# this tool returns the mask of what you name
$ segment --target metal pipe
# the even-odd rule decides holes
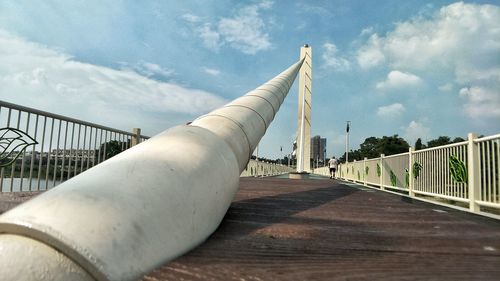
[[[240,175],[249,161],[251,154],[264,134],[302,65],[300,60],[285,71],[256,90],[196,120],[192,124],[174,127],[98,165],[0,216],[0,271],[6,280],[19,280],[17,275],[5,275],[26,270],[26,249],[31,249],[30,270],[40,273],[22,280],[136,280],[160,265],[185,253],[200,244],[217,228],[225,214],[238,188]],[[45,264],[45,256],[58,259],[74,271],[82,270],[92,277],[74,279],[64,276],[58,263]],[[268,92],[282,98],[279,102],[268,98]],[[13,239],[19,240],[21,247],[10,247]]]

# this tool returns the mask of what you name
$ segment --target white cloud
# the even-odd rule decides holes
[[[491,58],[493,54],[498,54],[500,47],[500,8],[492,5],[486,5],[466,4],[459,2],[442,8],[431,18],[418,17],[409,21],[397,23],[395,30],[387,33],[384,37],[379,37],[375,33],[357,53],[362,57],[367,54],[377,53],[387,57],[393,67],[400,67],[420,69],[425,68],[432,64],[435,68],[436,64],[445,65],[453,65],[458,69],[471,67],[480,63],[488,63],[480,60],[486,58]],[[372,63],[366,63],[366,60],[358,60],[361,66],[369,67],[382,63],[382,59],[368,60]],[[496,64],[492,65],[497,68]]]
[[[465,113],[470,117],[475,119],[482,118],[500,118],[500,93],[497,89],[496,91],[485,88],[477,87],[472,87],[468,88],[462,88],[459,92],[459,96],[467,100],[464,106]]]
[[[419,77],[413,74],[396,70],[389,72],[386,80],[376,84],[376,89],[394,89],[408,87],[413,87],[418,85],[423,81]]]
[[[405,111],[405,107],[401,104],[399,103],[395,103],[390,105],[384,106],[382,106],[377,109],[377,115],[383,117],[396,117],[400,115]]]
[[[206,47],[214,50],[218,50],[222,44],[221,41],[221,35],[216,31],[212,30],[210,23],[206,23],[199,27],[198,27],[196,31],[197,31],[204,44]]]
[[[192,14],[188,13],[183,15],[182,14],[181,18],[189,22],[194,23],[200,22],[201,20],[199,16]]]
[[[211,75],[216,76],[220,74],[220,70],[206,67],[203,67],[202,70],[206,73]]]
[[[453,84],[451,83],[447,83],[445,84],[444,84],[438,87],[439,90],[443,92],[450,92],[453,88]]]
[[[440,77],[452,77],[456,81],[438,86],[439,90],[444,92],[453,90],[455,86],[462,88],[459,95],[463,97],[465,113],[469,116],[477,119],[498,117],[499,113],[500,65],[500,7],[493,5],[470,4],[462,2],[458,2],[444,7],[432,15],[421,14],[411,20],[397,23],[394,29],[381,36],[374,34],[357,50],[357,60],[360,67],[366,69],[385,64],[390,68],[397,69],[430,75],[436,74]],[[377,88],[384,88],[392,84],[390,78],[386,81],[377,84]],[[412,80],[417,83],[418,79]]]
[[[357,61],[361,68],[366,69],[373,67],[380,64],[385,61],[385,56],[381,47],[382,42],[376,33],[370,36],[370,37],[366,45],[360,48],[357,53]]]
[[[158,76],[162,78],[168,78],[172,76],[175,72],[174,70],[162,67],[160,65],[149,62],[144,61],[140,61],[137,63],[132,65],[124,62],[121,63],[122,67],[120,68],[123,70],[133,71],[138,73],[139,74],[149,77]]]
[[[273,4],[271,1],[262,1],[260,3],[246,6],[237,11],[233,17],[229,17],[221,18],[216,24],[209,23],[199,24],[199,17],[190,14],[184,15],[184,19],[190,23],[197,24],[194,29],[203,41],[205,46],[216,51],[222,46],[227,45],[246,54],[256,54],[257,52],[270,49],[272,45],[270,41],[269,35],[266,31],[266,23],[261,16],[261,11],[270,9]]]
[[[331,68],[338,71],[342,71],[349,70],[350,68],[350,62],[346,59],[338,55],[338,50],[335,44],[327,42],[323,44],[323,51],[322,58],[324,62],[323,67],[327,68]]]
[[[295,4],[297,11],[298,11],[314,15],[315,16],[332,17],[333,15],[331,9],[329,9],[309,3],[299,3],[301,2]]]
[[[116,112],[116,118],[120,119],[133,113],[141,112],[148,113],[163,113],[196,115],[204,113],[225,103],[224,99],[208,92],[184,87],[176,84],[157,81],[130,70],[118,70],[107,67],[76,61],[66,54],[12,35],[5,31],[0,30],[0,53],[3,57],[0,61],[0,99],[11,100],[12,96],[16,94],[16,101],[29,106],[34,105],[43,109],[73,116],[77,113],[80,119],[82,115],[101,115],[108,111]],[[143,62],[139,65],[143,70],[153,75],[158,74],[165,75],[171,73],[155,64]]]
[[[404,128],[405,132],[405,139],[412,143],[416,142],[417,139],[420,138],[423,140],[428,140],[430,137],[430,129],[422,124],[422,123],[415,121],[411,121],[408,126]]]
[[[368,35],[373,33],[374,29],[371,25],[370,27],[367,27],[363,29],[362,30],[360,34],[360,36]]]

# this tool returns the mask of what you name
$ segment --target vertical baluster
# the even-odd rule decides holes
[[[0,193],[3,192],[3,188],[4,174],[4,169],[2,166],[0,169]],[[1,119],[2,108],[0,105],[0,121]]]
[[[497,139],[495,142],[497,147],[496,154],[495,152],[495,157],[497,162],[495,166],[495,169],[497,184],[495,184],[496,194],[495,199],[495,203],[496,203],[500,202],[500,139]]]
[[[49,175],[51,160],[53,148],[52,149],[53,135],[55,119],[53,118],[51,118],[52,122],[51,123],[50,138],[49,142],[48,155],[46,172],[45,185],[45,190],[49,189],[48,188],[49,179]]]
[[[60,180],[61,184],[64,180],[64,176],[65,164],[66,157],[67,145],[68,127],[69,125],[68,121],[65,121],[65,126],[64,141],[62,153],[62,160],[60,178]]]
[[[42,132],[41,147],[39,163],[38,168],[38,172],[37,177],[38,175],[37,186],[37,191],[40,191],[40,187],[42,166],[44,154],[45,137],[46,133],[46,125],[47,117],[45,116],[42,117],[44,118]]]
[[[121,144],[121,151],[124,151],[125,148],[124,143],[124,135],[120,133],[119,137]]]
[[[80,147],[81,129],[81,125],[79,122],[78,127],[77,144],[75,158],[74,176],[78,175],[77,174],[77,170],[79,161],[80,150],[81,151]]]
[[[104,130],[100,129],[100,138],[99,143],[101,144],[99,144],[97,163],[98,165],[101,161],[101,150],[103,145],[103,141],[102,137],[103,135],[103,131]]]
[[[94,145],[92,161],[92,167],[96,165],[96,157],[97,145],[98,133],[98,129],[96,126],[95,130],[95,134]]]
[[[485,146],[485,142],[480,142],[478,144],[480,148],[480,171],[482,175],[482,176],[479,182],[480,182],[481,197],[478,199],[481,200],[486,201],[486,196],[487,198],[486,191],[486,181],[487,177],[486,172],[486,159]]]
[[[76,125],[73,121],[72,124],[71,136],[70,145],[70,149],[68,167],[68,172],[67,179],[68,181],[71,177],[72,167],[74,152],[74,148],[73,150],[74,145],[74,141],[75,127]]]
[[[60,150],[60,136],[62,124],[62,120],[59,119],[58,125],[58,129],[56,147],[56,151],[54,159],[54,163],[53,180],[53,187],[56,185],[57,181],[56,182],[57,171],[58,161]]]
[[[431,192],[434,193],[435,193],[435,173],[436,175],[435,166],[436,151],[435,149],[430,151],[430,155],[431,169]]]
[[[36,149],[36,145],[33,145],[31,161],[29,172],[29,190],[32,191],[32,185],[33,171],[35,160]],[[37,140],[38,134],[38,128],[39,116],[40,115],[36,114],[35,123],[35,128],[34,139]],[[28,132],[28,125],[26,131]],[[29,122],[29,117],[28,119],[28,124]],[[40,158],[39,163],[41,160]],[[40,149],[43,150],[43,149],[44,148]],[[40,157],[41,159],[41,154]]]
[[[487,187],[488,191],[487,193],[487,197],[483,198],[484,201],[492,202],[491,199],[491,182],[492,184],[491,174],[492,168],[491,170],[490,146],[490,142],[492,141],[487,141],[485,142],[486,148],[486,157],[487,155],[485,170],[486,168],[487,178]],[[486,189],[486,186],[483,188]]]
[[[107,129],[105,132],[105,137],[104,148],[103,157],[102,161],[105,161],[106,160],[106,156],[108,143],[107,137],[108,133]],[[111,131],[110,133],[110,139],[111,137]]]
[[[442,157],[443,159],[442,153],[442,149],[439,149],[438,151],[437,164],[437,168],[438,172],[437,175],[438,183],[437,185],[438,191],[437,193],[441,195],[442,194],[444,193],[442,189],[443,185],[442,184]]]
[[[23,191],[24,176],[24,172],[26,156],[26,152],[27,148],[24,148],[22,154],[21,162],[20,179],[19,191]],[[29,127],[30,119],[31,115],[30,112],[27,112],[27,117],[25,133],[29,135]],[[20,110],[19,112],[19,116],[21,116],[22,112]],[[30,186],[27,187],[30,188]]]
[[[465,146],[459,146],[461,147],[462,157],[460,158],[464,163],[468,163],[467,162],[467,150]],[[463,191],[461,195],[462,198],[465,198],[466,189],[468,188],[466,183],[462,183]],[[466,168],[467,166],[467,164],[466,164]]]
[[[87,153],[87,161],[86,170],[90,169],[89,168],[90,160],[90,154],[92,141],[92,137],[93,127],[89,127],[90,134],[89,135],[89,143]]]
[[[87,130],[88,128],[85,124],[84,126],[84,130],[83,145],[81,158],[80,169],[80,173],[84,172],[83,171],[84,161],[84,155],[86,144]]]
[[[17,159],[13,162],[11,170],[11,179],[10,188],[10,192],[14,191],[13,190],[14,179],[15,169],[17,165]],[[18,110],[18,115],[16,129],[19,129],[20,127],[21,111]],[[19,184],[22,184],[23,179],[21,177],[21,183]],[[23,158],[22,160],[24,160]]]

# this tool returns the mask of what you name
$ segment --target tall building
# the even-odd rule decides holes
[[[310,141],[311,145],[310,151],[311,159],[314,163],[318,162],[323,163],[325,158],[326,158],[326,142],[327,142],[326,138],[321,138],[321,136],[317,135],[313,137],[312,137]]]

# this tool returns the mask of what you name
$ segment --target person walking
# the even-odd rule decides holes
[[[338,162],[334,155],[328,162],[330,173],[330,177],[331,179],[335,178],[335,174],[338,166]]]

